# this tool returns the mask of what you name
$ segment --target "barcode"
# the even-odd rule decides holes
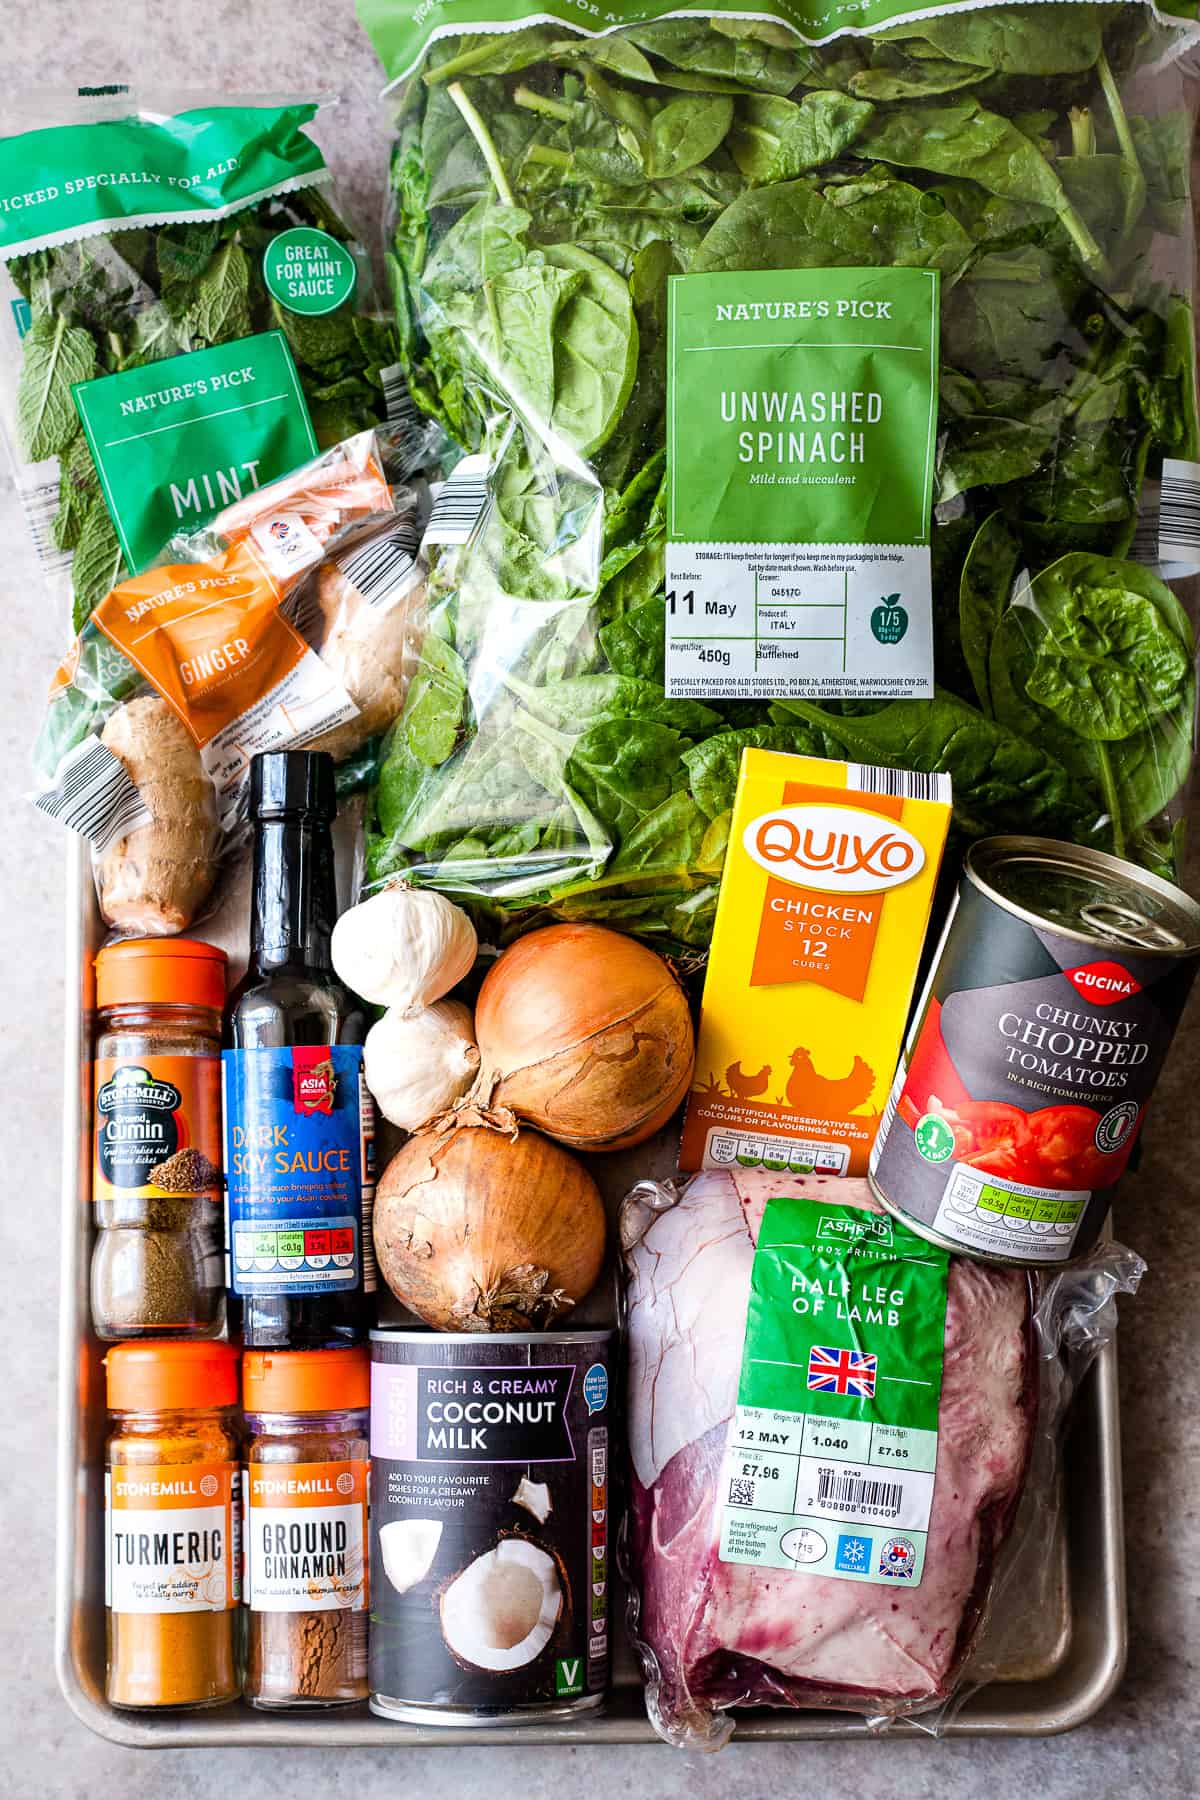
[[[90,839],[97,854],[103,855],[109,844],[152,817],[124,764],[94,737],[89,737],[60,763],[53,788],[37,796],[35,803],[45,814]]]
[[[896,1077],[886,1102],[871,1150],[869,1160],[869,1172],[873,1175],[881,1156],[889,1133],[897,1115],[900,1096],[903,1090],[904,1070],[902,1066]]]
[[[928,774],[879,766],[848,765],[847,790],[911,799],[934,801],[949,805],[952,797],[951,777],[943,773]]]
[[[486,456],[474,455],[463,458],[436,492],[432,511],[423,539],[423,545],[460,545],[467,542],[487,501],[489,464]]]
[[[855,1474],[846,1474],[830,1469],[821,1469],[818,1474],[817,1504],[841,1510],[854,1511],[863,1508],[891,1514],[898,1514],[903,1500],[903,1484],[878,1480]]]
[[[1163,563],[1196,561],[1200,556],[1200,463],[1164,458],[1162,474],[1158,544],[1158,560]]]
[[[374,1189],[364,1189],[362,1197],[360,1257],[361,1263],[363,1292],[367,1294],[375,1293],[378,1287],[378,1272],[373,1239],[373,1221]]]
[[[421,426],[421,418],[410,391],[402,367],[397,363],[380,370],[379,378],[383,389],[386,418],[389,424],[402,426],[417,432]]]
[[[1130,559],[1150,568],[1156,568],[1159,563],[1160,521],[1160,483],[1147,481],[1144,485],[1140,500],[1134,535],[1128,553]]]
[[[50,574],[56,574],[69,568],[72,560],[71,552],[60,550],[54,540],[52,528],[59,509],[59,483],[57,477],[19,488],[20,498],[37,556],[45,571]]]
[[[385,530],[336,554],[332,559],[344,577],[374,606],[389,601],[410,584],[416,564],[418,540],[415,518],[410,514],[399,519]]]
[[[734,1505],[753,1506],[755,1493],[755,1481],[751,1478],[744,1478],[736,1477],[731,1479],[729,1493],[729,1502]]]

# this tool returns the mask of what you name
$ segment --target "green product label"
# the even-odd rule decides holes
[[[555,1696],[565,1697],[578,1695],[583,1692],[585,1665],[582,1657],[555,1660]]]
[[[216,512],[307,461],[319,450],[289,347],[281,332],[271,331],[75,385],[73,394],[127,567],[136,573],[158,555],[173,534],[205,524]]]
[[[114,230],[231,213],[276,190],[327,178],[322,153],[303,129],[317,113],[315,104],[279,107],[223,106],[200,108],[165,117],[151,114],[40,129],[0,138],[0,260],[106,229]]]
[[[333,311],[349,299],[354,289],[357,272],[354,260],[343,244],[329,234],[313,227],[298,227],[278,235],[263,255],[263,274],[266,287],[279,304],[295,314],[319,316]]]
[[[917,1586],[922,1578],[936,1463],[949,1257],[898,1222],[854,1208],[790,1198],[768,1201],[755,1251],[738,1399],[721,1484],[721,1560],[888,1585]]]
[[[932,695],[933,679],[929,531],[936,433],[939,275],[930,269],[839,268],[687,275],[670,282],[668,320],[668,401],[667,692],[700,699]]]
[[[566,28],[593,37],[671,17],[697,17],[671,0],[642,0],[601,13],[589,0],[431,0],[417,7],[408,0],[357,0],[357,14],[391,80],[411,72],[431,40],[450,34],[515,31],[530,23],[544,24],[556,21]],[[703,15],[779,24],[812,43],[843,35],[863,35],[896,20],[973,10],[979,0],[961,0],[915,9],[903,0],[855,0],[853,25],[847,25],[845,0],[775,0],[774,5],[749,7],[734,0],[710,0]],[[1196,0],[1160,0],[1157,10],[1166,17],[1189,22],[1197,17]],[[464,55],[476,53],[480,40],[464,45]],[[470,74],[472,65],[467,61],[460,72]],[[598,29],[601,17],[608,22]]]

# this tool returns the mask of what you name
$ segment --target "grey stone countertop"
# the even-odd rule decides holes
[[[29,750],[49,676],[65,646],[65,628],[46,602],[9,487],[0,497],[0,590],[4,807],[0,854],[8,925],[0,1063],[3,1203],[0,1207],[0,1313],[5,1351],[0,1539],[5,1576],[0,1614],[4,1699],[0,1712],[0,1795],[175,1800],[221,1791],[250,1797],[421,1794],[431,1800],[475,1793],[520,1793],[525,1799],[624,1790],[671,1800],[842,1792],[893,1800],[1040,1793],[1048,1800],[1165,1800],[1198,1792],[1200,1602],[1200,1371],[1195,1360],[1200,1299],[1200,1138],[1194,1073],[1200,1048],[1200,1013],[1194,1000],[1152,1112],[1140,1174],[1127,1187],[1122,1232],[1151,1265],[1139,1297],[1123,1306],[1120,1353],[1131,1621],[1129,1672],[1117,1696],[1092,1724],[1056,1740],[732,1746],[713,1760],[684,1756],[659,1747],[594,1750],[490,1747],[397,1751],[132,1751],[97,1740],[71,1714],[56,1688],[52,1651],[53,1516],[64,837],[25,801]],[[346,0],[128,0],[42,0],[3,7],[3,80],[8,94],[47,84],[131,80],[156,89],[320,89],[343,96],[322,135],[365,233],[376,231],[387,146],[377,67]]]

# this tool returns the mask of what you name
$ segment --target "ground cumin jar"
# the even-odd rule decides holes
[[[204,942],[180,938],[128,940],[102,950],[96,960],[98,1031],[94,1059],[93,1190],[98,1230],[91,1271],[92,1314],[97,1335],[107,1340],[198,1335],[219,1332],[224,1316],[220,1039],[226,964],[224,952]]]
[[[255,1707],[316,1709],[352,1704],[368,1698],[367,1638],[368,1626],[367,1505],[370,1368],[364,1347],[309,1351],[246,1351],[243,1361],[243,1402],[247,1435],[245,1482],[246,1600],[249,1618],[245,1699]]]
[[[238,1357],[235,1348],[222,1342],[125,1343],[106,1356],[108,1406],[116,1425],[106,1447],[106,1600],[108,1631],[107,1698],[116,1707],[182,1708],[218,1705],[237,1698],[239,1690],[236,1642],[241,1564],[237,1431]]]

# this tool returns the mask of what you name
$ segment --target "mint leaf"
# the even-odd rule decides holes
[[[229,241],[217,252],[197,281],[192,299],[181,321],[182,328],[191,338],[210,345],[249,335],[253,329],[249,303],[250,265],[246,252],[235,242]]]
[[[72,566],[72,576],[74,588],[73,629],[80,631],[93,610],[115,585],[123,570],[121,548],[102,497],[98,494],[92,499],[84,517]]]
[[[89,380],[96,372],[96,346],[89,332],[68,324],[65,316],[36,318],[23,342],[24,359],[17,391],[17,427],[22,453],[29,462],[37,462],[63,451],[79,427],[71,392],[72,383]]]

